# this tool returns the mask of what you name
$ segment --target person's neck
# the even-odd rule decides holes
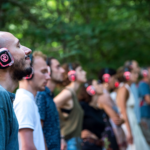
[[[149,83],[149,79],[146,77],[142,79],[144,82]]]
[[[13,92],[15,92],[13,91],[17,88],[18,84],[18,81],[13,80],[9,71],[7,70],[0,70],[0,84],[3,88],[12,93]]]
[[[67,87],[71,88],[72,89],[76,92],[77,92],[78,88],[79,90],[80,84],[80,83],[76,81],[75,82],[71,82]]]
[[[103,88],[108,91],[110,90],[109,87],[108,83],[103,83]]]
[[[125,83],[128,84],[130,87],[133,82],[129,81],[128,81]]]
[[[96,109],[97,109],[97,101],[98,97],[99,96],[95,95],[91,97],[93,98],[92,99],[90,103],[88,104],[91,106]]]
[[[50,79],[47,84],[47,86],[50,90],[52,92],[55,90],[56,84],[53,80]]]
[[[33,84],[28,83],[31,81],[28,81],[24,79],[25,80],[20,81],[19,84],[19,88],[24,89],[32,93],[34,96],[35,97],[37,93],[37,90],[31,85]]]

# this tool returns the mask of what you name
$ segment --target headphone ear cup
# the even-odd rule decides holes
[[[1,68],[6,68],[10,66],[14,63],[14,60],[11,54],[7,48],[0,48],[0,68],[3,69]]]
[[[118,88],[120,83],[117,81],[115,83],[115,88]]]
[[[92,96],[96,94],[95,88],[91,85],[87,87],[86,90],[88,94]]]
[[[125,71],[124,74],[124,76],[127,81],[130,80],[131,73],[129,71]]]
[[[106,73],[107,74],[102,75],[104,76],[102,77],[104,82],[107,83],[108,83],[110,79],[110,75]]]
[[[148,75],[148,71],[146,70],[142,70],[142,75],[143,77],[147,77]]]
[[[68,72],[68,77],[70,81],[75,81],[76,79],[76,71],[72,70]]]
[[[32,80],[34,75],[34,72],[32,67],[32,73],[29,75],[28,75],[22,79],[31,80]]]

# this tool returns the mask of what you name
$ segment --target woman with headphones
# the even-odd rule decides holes
[[[83,111],[78,101],[77,96],[77,92],[79,88],[82,83],[86,82],[86,73],[79,64],[75,63],[71,63],[69,64],[65,64],[62,66],[64,69],[65,70],[64,75],[64,81],[62,82],[62,86],[65,87],[54,99],[54,101],[59,111],[60,121],[61,130],[61,134],[66,141],[67,143],[67,150],[81,150],[81,134],[83,118]]]
[[[101,69],[98,76],[101,81],[102,81],[104,91],[103,89],[103,93],[105,93],[99,97],[99,102],[104,108],[104,109],[108,115],[109,116],[109,120],[113,129],[113,131],[115,135],[117,142],[119,148],[117,149],[122,150],[126,150],[127,145],[126,144],[125,135],[121,126],[124,122],[124,119],[119,116],[119,112],[116,104],[112,99],[110,95],[110,92],[115,88],[115,84],[117,80],[116,79],[115,74],[116,76],[116,71],[114,69],[108,68],[104,68],[102,69]],[[110,114],[106,108],[110,108],[108,109],[112,111],[111,112]],[[113,148],[116,149],[118,148]]]
[[[103,94],[103,88],[101,83],[100,85],[100,81],[94,80],[88,80],[81,88],[78,94],[78,98],[82,107],[84,111],[84,115],[82,133],[81,132],[82,142],[82,150],[101,150],[105,147],[106,150],[111,147],[109,145],[110,142],[108,138],[103,136],[106,127],[106,123],[104,120],[106,119],[105,116],[106,115],[103,109],[99,109],[98,99],[101,94]],[[104,143],[104,141],[108,141]]]
[[[119,109],[121,115],[125,121],[125,122],[122,126],[127,138],[128,145],[127,149],[130,150],[149,150],[149,147],[147,143],[137,122],[136,117],[134,111],[134,104],[135,100],[130,87],[131,84],[137,81],[138,77],[138,70],[133,69],[131,65],[127,65],[129,66],[124,67],[119,71],[117,75],[120,82],[122,82],[117,92],[117,96],[116,98]]]

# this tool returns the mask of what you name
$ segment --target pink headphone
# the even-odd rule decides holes
[[[141,73],[143,77],[147,77],[148,75],[148,70],[146,69],[142,69]]]
[[[126,80],[129,81],[130,79],[131,74],[128,68],[125,68],[124,70],[124,74],[123,74]]]
[[[108,69],[105,69],[105,72],[103,76],[102,77],[103,81],[106,83],[108,83],[110,79],[110,74],[108,73]]]
[[[91,96],[95,95],[96,94],[96,90],[95,90],[94,86],[90,85],[87,84],[89,83],[85,83],[84,85],[86,89],[86,92]]]
[[[76,72],[77,71],[73,70],[71,63],[69,63],[68,67],[69,65],[69,68],[68,77],[71,82],[76,80]]]
[[[11,54],[7,48],[0,48],[0,67],[1,69],[6,68],[14,64],[14,60]]]

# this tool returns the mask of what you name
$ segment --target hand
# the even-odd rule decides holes
[[[62,138],[61,141],[61,150],[66,150],[67,149],[67,145],[65,140]]]
[[[115,117],[117,118],[112,118],[113,122],[118,126],[121,126],[124,122],[124,120],[120,118]]]
[[[133,138],[132,134],[129,134],[127,137],[127,141],[129,144],[133,144]]]

